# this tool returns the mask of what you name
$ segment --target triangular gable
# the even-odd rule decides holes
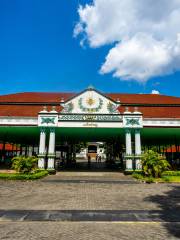
[[[66,113],[83,114],[119,114],[119,112],[117,109],[120,104],[116,102],[112,99],[108,97],[91,87],[85,90],[69,99],[65,102],[60,104],[64,107],[63,108],[62,113]]]

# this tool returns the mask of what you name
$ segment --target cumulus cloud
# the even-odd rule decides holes
[[[171,73],[180,69],[180,0],[107,0],[94,0],[92,4],[88,4],[79,7],[78,11],[80,19],[74,30],[74,36],[82,35],[81,40],[81,45],[87,42],[91,47],[96,48],[108,44],[113,44],[100,69],[100,73],[104,74],[109,73],[113,73],[113,76],[125,80],[136,80],[140,82],[145,82],[150,78],[156,76],[160,76]]]
[[[161,93],[157,90],[152,90],[151,94],[159,94]]]

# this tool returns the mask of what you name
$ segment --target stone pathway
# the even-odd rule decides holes
[[[117,223],[83,222],[15,222],[1,223],[0,221],[0,239],[3,240],[68,240],[75,240],[73,239],[82,240],[178,240],[180,235],[180,225],[177,223],[168,223],[164,224],[160,223],[124,223],[115,222]]]
[[[67,172],[58,173],[37,181],[0,181],[0,239],[10,239],[14,240],[47,239],[89,239],[150,239],[180,239],[180,185],[176,184],[149,184],[139,183],[130,176],[125,176],[121,173],[117,172]]]

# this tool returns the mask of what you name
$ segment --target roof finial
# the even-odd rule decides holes
[[[139,110],[137,106],[135,106],[134,109],[134,114],[141,114],[141,112]]]
[[[134,108],[134,112],[138,112],[138,107],[136,105]]]
[[[93,85],[90,84],[88,87],[89,90],[94,89]]]
[[[52,111],[56,111],[56,106],[52,106]]]
[[[56,106],[52,106],[51,114],[52,113],[57,113],[56,108]]]
[[[129,111],[129,107],[127,106],[126,105],[124,114],[130,114],[132,112]]]
[[[43,111],[47,111],[47,106],[43,106]]]

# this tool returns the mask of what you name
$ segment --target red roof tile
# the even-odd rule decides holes
[[[24,93],[18,93],[14,94],[2,95],[0,97],[0,102],[28,102],[44,103],[42,102],[49,103],[59,103],[61,99],[67,100],[72,97],[76,95],[76,93],[58,93],[38,92],[28,92]],[[140,104],[180,104],[180,98],[178,97],[167,96],[163,95],[153,94],[131,94],[111,93],[104,94],[114,100],[115,100],[119,99],[121,103]]]
[[[180,104],[180,98],[178,97],[168,96],[156,94],[116,94],[118,93],[114,94],[113,93],[111,94],[105,94],[115,100],[119,99],[121,103],[136,104]]]
[[[70,93],[57,93],[39,92],[28,92],[24,93],[18,93],[14,94],[2,95],[0,97],[0,102],[12,102],[16,103],[21,102],[25,102],[29,103],[34,102],[38,103],[45,102],[51,103],[55,102],[59,103],[62,98],[65,100],[66,100],[71,97],[75,95],[76,94]]]
[[[169,107],[152,106],[148,106],[146,107],[138,107],[138,111],[142,113],[144,118],[180,118],[180,107],[173,107],[169,106]],[[119,109],[120,113],[123,113],[125,111],[125,107],[120,107]],[[128,107],[129,111],[133,112],[134,111],[134,107]]]
[[[72,97],[76,95],[75,93],[47,93],[39,92],[33,93],[27,92],[29,93],[21,93],[5,95],[0,96],[0,116],[22,116],[33,117],[37,116],[38,112],[42,110],[44,105],[48,105],[56,104],[57,111],[61,111],[61,107],[59,105],[61,99],[67,100]],[[122,104],[127,105],[125,104],[131,105],[132,103],[132,107],[129,107],[130,111],[134,111],[134,105],[140,105],[138,108],[140,112],[142,112],[144,117],[163,118],[180,118],[180,106],[169,106],[174,104],[175,105],[180,104],[180,98],[176,97],[166,96],[162,95],[144,94],[112,94],[104,94],[115,100],[119,99]],[[122,114],[125,110],[125,106],[121,106],[119,109]],[[147,104],[154,104],[157,106],[144,106]],[[27,103],[27,105],[19,104],[21,103]],[[166,105],[168,106],[160,106],[160,104]],[[52,109],[49,105],[48,110]],[[38,105],[33,105],[35,103]]]
[[[39,106],[33,105],[0,105],[0,116],[15,116],[32,117],[36,117],[41,110],[42,112],[44,105],[37,105]],[[57,111],[60,111],[62,107],[58,106],[56,108]],[[50,105],[47,109],[48,109],[49,112],[52,109]]]

